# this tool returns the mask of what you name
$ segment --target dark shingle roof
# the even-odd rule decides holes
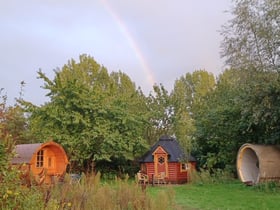
[[[166,136],[162,136],[159,140],[159,141],[154,144],[151,148],[140,160],[140,162],[153,162],[153,152],[160,146],[169,154],[169,158],[168,161],[171,162],[180,162],[185,156],[185,155],[180,146],[178,141],[174,138]],[[196,161],[196,160],[193,156],[189,155],[188,158],[189,161]]]
[[[16,145],[15,150],[16,156],[12,159],[11,163],[14,164],[29,163],[33,155],[36,151],[42,145],[41,143],[37,143],[35,144],[22,144]]]

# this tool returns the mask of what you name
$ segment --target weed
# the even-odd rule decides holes
[[[255,189],[255,190],[268,193],[276,193],[280,191],[280,186],[279,182],[272,181],[268,181],[266,182],[260,183],[252,187]]]

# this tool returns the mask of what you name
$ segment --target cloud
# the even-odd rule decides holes
[[[133,0],[83,0],[79,1],[71,0],[49,0],[45,1],[29,0],[23,1],[9,0],[2,3],[0,9],[0,27],[1,31],[0,38],[0,64],[1,74],[0,85],[8,91],[8,97],[12,98],[18,95],[18,83],[23,80],[27,83],[25,94],[29,101],[39,104],[43,102],[45,93],[40,87],[43,81],[38,81],[36,72],[40,67],[48,76],[53,77],[53,69],[60,67],[72,58],[77,59],[80,54],[89,54],[111,71],[122,70],[147,93],[152,90],[151,84],[147,81],[147,74],[144,70],[143,61],[147,63],[157,83],[161,83],[171,89],[175,80],[186,73],[202,68],[217,74],[222,71],[222,62],[219,56],[219,47],[221,38],[218,31],[227,18],[223,11],[229,8],[231,0],[214,0],[210,1],[200,0],[193,1],[187,0],[178,0],[174,1],[166,0],[143,0],[139,1]],[[124,26],[134,43],[134,46],[108,11],[104,2],[110,5]],[[6,82],[9,78],[10,82]]]

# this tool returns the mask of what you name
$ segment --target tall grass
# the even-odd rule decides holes
[[[30,188],[18,185],[18,183],[6,185],[1,185],[0,209],[7,210],[17,209],[24,210],[87,210],[131,210],[167,210],[196,209],[278,209],[279,199],[279,183],[264,183],[256,186],[250,187],[244,185],[237,180],[232,181],[231,177],[218,177],[218,174],[214,175],[204,171],[193,175],[191,183],[184,185],[167,185],[154,187],[148,186],[143,188],[127,177],[125,179],[105,180],[100,180],[100,174],[82,174],[80,181],[73,181],[70,176],[66,175],[64,182],[49,186],[31,186]]]
[[[270,193],[279,193],[280,191],[280,185],[279,181],[268,181],[266,182],[260,183],[252,187],[255,191]]]
[[[172,209],[174,198],[170,190],[163,191],[152,195],[147,192],[149,187],[143,187],[139,185],[133,180],[129,180],[127,175],[125,179],[118,179],[106,181],[100,179],[101,175],[98,173],[96,174],[83,174],[80,180],[75,181],[68,175],[66,175],[64,182],[48,186],[44,185],[40,186],[36,186],[32,185],[31,187],[21,186],[16,183],[9,182],[9,185],[0,185],[3,187],[0,194],[0,209],[7,210],[17,209],[24,210],[107,210],[143,210]]]
[[[211,172],[208,170],[201,169],[200,171],[193,170],[189,171],[189,183],[194,184],[200,184],[219,183],[225,183],[230,182],[234,180],[234,178],[232,174],[222,170],[212,170]]]
[[[162,192],[152,198],[141,186],[127,178],[123,180],[118,179],[108,182],[100,181],[100,172],[95,175],[82,175],[81,180],[78,182],[72,183],[70,178],[67,176],[65,182],[54,186],[45,190],[45,210],[51,210],[58,209],[89,210],[95,209],[98,210],[120,210],[131,209],[136,210],[149,209],[153,210],[160,209],[169,209],[172,204],[172,198],[169,192]]]

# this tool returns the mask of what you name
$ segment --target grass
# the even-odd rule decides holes
[[[222,176],[218,179],[213,179],[204,173],[194,182],[190,184],[153,186],[148,185],[145,189],[135,183],[135,180],[129,179],[128,176],[124,179],[106,180],[101,180],[100,173],[95,174],[83,174],[80,181],[73,183],[69,176],[66,176],[64,182],[53,186],[33,186],[29,188],[13,183],[8,184],[2,183],[0,190],[0,209],[6,210],[17,209],[70,210],[87,210],[89,209],[100,210],[182,210],[186,209],[193,210],[219,210],[252,209],[263,210],[267,209],[271,210],[275,209],[279,209],[280,193],[279,183],[272,183],[262,184],[255,186],[246,186],[236,180],[229,180]]]
[[[213,210],[240,210],[244,209],[268,210],[279,209],[280,194],[279,187],[276,186],[272,187],[268,185],[264,185],[252,187],[246,186],[238,181],[233,181],[225,183],[209,183],[197,184],[175,185],[170,186],[174,192],[175,196],[174,205],[175,203],[174,209],[187,209],[194,210],[198,209],[203,210]],[[162,191],[170,190],[168,186],[167,188],[161,187],[150,187],[148,190],[151,196],[155,195]]]

